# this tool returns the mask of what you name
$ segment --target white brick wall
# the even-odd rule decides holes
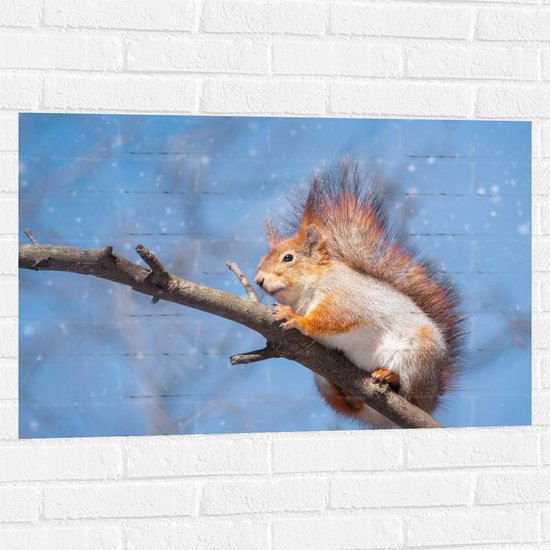
[[[0,350],[0,549],[118,549],[180,548],[261,549],[380,548],[545,549],[550,547],[550,150],[550,8],[545,0],[428,2],[310,1],[161,0],[3,0],[0,4]],[[17,441],[17,206],[17,115],[17,111],[123,112],[533,119],[534,315],[533,427],[459,430],[90,439]]]

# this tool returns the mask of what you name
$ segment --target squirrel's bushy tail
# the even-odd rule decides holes
[[[377,428],[390,428],[397,427],[389,419],[367,405],[359,399],[351,395],[334,383],[321,376],[316,374],[314,379],[319,392],[328,405],[339,414],[352,418],[366,424],[372,425]]]
[[[426,262],[419,259],[415,251],[407,244],[402,236],[395,235],[389,227],[387,215],[383,206],[383,190],[380,184],[369,180],[360,171],[358,165],[343,160],[336,169],[317,173],[313,178],[308,195],[303,204],[296,206],[294,219],[290,221],[290,230],[299,234],[304,232],[308,225],[316,225],[326,237],[330,256],[338,259],[360,272],[389,284],[414,301],[440,328],[445,340],[446,358],[439,372],[438,390],[439,396],[449,388],[460,364],[462,343],[465,332],[465,317],[460,313],[458,296],[443,274],[437,272]]]

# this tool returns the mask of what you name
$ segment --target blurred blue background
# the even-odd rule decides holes
[[[20,242],[25,243],[24,227],[30,227],[40,243],[99,248],[112,243],[116,251],[138,262],[134,247],[138,242],[154,250],[173,274],[243,296],[240,284],[224,263],[233,259],[252,280],[257,263],[265,251],[264,222],[266,212],[278,213],[287,188],[307,181],[316,168],[335,164],[346,155],[383,178],[392,223],[458,285],[470,323],[465,369],[454,391],[445,396],[436,417],[444,426],[520,425],[531,423],[531,123],[456,121],[20,114]],[[364,429],[335,415],[317,395],[310,372],[301,365],[278,359],[241,367],[230,367],[229,355],[263,347],[261,336],[234,323],[170,303],[151,304],[150,298],[113,283],[74,274],[20,270],[20,438],[36,437]]]

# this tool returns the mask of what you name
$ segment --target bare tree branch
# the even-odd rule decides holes
[[[136,251],[140,256],[157,276],[162,277],[166,276],[167,272],[162,264],[151,251],[147,249],[142,245],[138,244],[135,248]]]
[[[19,267],[28,269],[62,271],[90,275],[129,286],[140,293],[187,306],[237,322],[263,335],[278,355],[298,362],[314,372],[332,381],[352,395],[357,397],[399,426],[406,428],[432,428],[440,426],[429,414],[416,407],[385,385],[375,383],[368,374],[354,365],[338,352],[324,347],[295,330],[282,331],[270,308],[260,303],[238,297],[223,291],[203,286],[168,274],[152,253],[143,247],[137,252],[152,268],[147,269],[131,262],[113,251],[111,247],[87,250],[61,246],[32,244],[19,246]]]
[[[29,228],[25,228],[25,230],[24,231],[26,236],[28,237],[32,244],[38,244],[31,231]]]
[[[247,364],[264,360],[272,358],[281,357],[281,355],[279,352],[269,345],[268,344],[265,348],[243,354],[239,354],[231,356],[230,359],[232,365]]]
[[[236,263],[228,261],[226,263],[229,269],[238,277],[246,292],[250,300],[257,302],[259,302],[258,296],[246,277],[239,268]]]

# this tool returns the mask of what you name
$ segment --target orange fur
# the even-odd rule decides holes
[[[351,417],[357,416],[362,409],[364,404],[361,400],[344,391],[344,390],[332,382],[328,381],[329,387],[323,390],[319,390],[322,396],[330,407],[340,414]]]
[[[371,374],[372,378],[376,381],[382,383],[386,383],[395,389],[399,388],[399,375],[383,368],[374,370]]]
[[[435,351],[435,347],[432,330],[427,326],[425,325],[420,327],[417,331],[416,335],[417,339],[417,343],[419,347],[418,355],[420,361],[428,361],[434,355]]]
[[[465,329],[465,318],[458,310],[459,300],[453,289],[443,277],[437,274],[426,264],[417,259],[402,240],[393,236],[388,226],[380,192],[377,188],[366,189],[357,168],[344,161],[336,171],[315,175],[303,211],[296,237],[300,241],[307,225],[316,225],[328,238],[327,247],[329,255],[339,259],[358,271],[388,283],[414,301],[442,329],[448,351],[448,358],[441,370],[438,392],[443,393],[450,387],[460,362],[460,352]]]
[[[276,314],[277,319],[287,321],[283,325],[284,329],[295,328],[315,339],[328,335],[351,331],[358,326],[358,323],[353,321],[346,315],[338,315],[339,311],[339,305],[335,303],[331,296],[327,295],[323,300],[304,317],[298,315],[288,306],[277,305]]]
[[[260,264],[258,273],[267,278],[274,272],[286,286],[288,292],[303,277],[320,280],[333,260],[341,262],[359,272],[388,284],[411,300],[434,321],[444,338],[445,357],[437,356],[442,348],[441,342],[437,347],[431,328],[427,325],[419,328],[413,339],[416,352],[413,363],[419,366],[413,384],[405,397],[430,413],[436,407],[439,396],[449,389],[460,364],[460,352],[464,329],[464,318],[459,309],[459,300],[450,284],[426,263],[422,262],[403,240],[394,236],[388,224],[379,189],[366,187],[357,169],[343,162],[337,171],[315,175],[303,208],[297,205],[293,236],[287,239],[272,223],[268,225],[269,251]],[[295,328],[308,335],[317,338],[350,331],[370,320],[363,317],[350,320],[349,307],[344,303],[337,303],[328,291],[323,300],[303,317],[298,315],[288,306],[278,306],[277,317],[284,321],[283,328]],[[328,404],[340,413],[350,416],[357,415],[343,391],[331,382],[326,382],[331,385],[321,391]],[[385,369],[378,369],[373,372],[374,377],[395,387],[399,385],[399,376]],[[280,257],[289,248],[302,252],[300,259],[290,266],[279,265]],[[311,245],[307,247],[312,227],[323,239],[311,256]],[[429,364],[438,366],[436,371],[422,368]],[[277,291],[274,281],[270,279],[275,295]]]

